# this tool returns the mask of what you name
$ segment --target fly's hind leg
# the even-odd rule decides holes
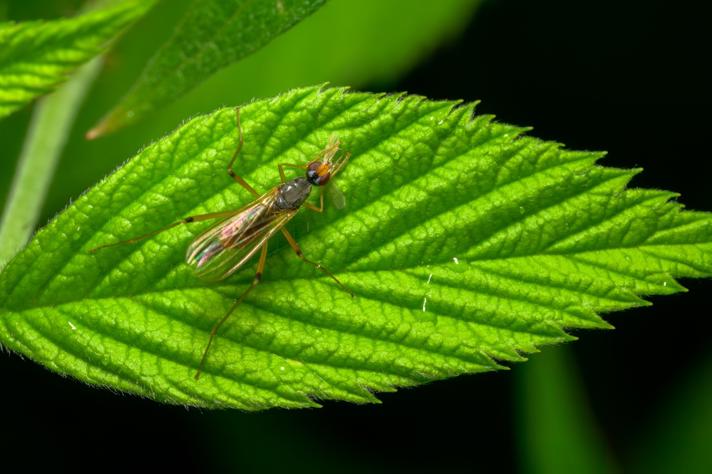
[[[322,186],[319,190],[320,194],[319,199],[320,203],[319,207],[318,207],[313,204],[308,202],[304,204],[307,208],[315,212],[322,213],[324,210],[324,187]]]
[[[260,282],[264,270],[267,254],[268,244],[266,240],[261,248],[261,252],[258,263],[256,273],[251,284],[234,302],[228,310],[226,314],[212,326],[207,344],[204,350],[197,370],[194,378],[198,381],[203,370],[208,354],[210,348],[220,328],[229,318],[236,309],[248,295]]]
[[[232,210],[230,211],[225,211],[185,217],[181,220],[145,234],[128,239],[108,244],[100,245],[89,250],[89,253],[94,253],[102,249],[127,244],[132,244],[151,237],[170,229],[180,225],[214,219],[230,217],[236,214],[237,211]]]
[[[235,162],[244,145],[244,138],[240,118],[240,107],[235,107],[236,117],[236,125],[238,132],[238,144],[227,167],[227,173],[231,178],[255,197],[259,197],[260,195],[255,189],[240,176],[236,174],[233,168]]]
[[[353,292],[340,281],[336,276],[320,263],[312,261],[306,258],[297,242],[286,229],[282,228],[281,231],[291,247],[299,258],[306,263],[312,266],[331,278],[340,288],[354,298]]]

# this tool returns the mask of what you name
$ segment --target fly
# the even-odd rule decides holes
[[[233,166],[244,144],[244,139],[240,119],[240,109],[236,108],[236,122],[238,133],[238,144],[227,167],[227,173],[236,182],[255,197],[254,201],[239,209],[191,216],[146,234],[118,242],[102,245],[91,249],[90,253],[106,248],[124,244],[131,244],[151,237],[179,225],[216,219],[222,219],[197,237],[189,246],[186,253],[186,261],[198,277],[213,281],[223,280],[237,271],[259,253],[256,273],[249,287],[244,290],[234,302],[225,315],[212,326],[208,340],[195,375],[197,381],[205,365],[210,348],[220,328],[261,280],[265,266],[269,239],[278,233],[282,234],[300,259],[331,278],[343,290],[353,296],[352,292],[339,281],[337,277],[321,264],[306,258],[297,242],[285,227],[302,206],[316,212],[323,212],[325,184],[330,183],[327,189],[336,207],[343,207],[344,201],[343,196],[330,180],[345,166],[351,154],[347,152],[341,152],[338,138],[332,136],[324,149],[305,165],[278,164],[281,183],[265,193],[260,195],[256,190],[234,171]],[[319,206],[306,202],[314,185],[320,187]],[[304,171],[304,176],[287,180],[284,168],[292,168]]]

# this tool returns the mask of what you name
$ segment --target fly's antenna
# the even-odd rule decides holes
[[[332,177],[336,175],[345,165],[351,157],[351,152],[345,152],[335,160],[332,164],[332,168],[330,172]]]
[[[340,141],[337,134],[332,134],[329,138],[326,147],[325,147],[315,155],[313,161],[324,161],[331,162],[333,158],[339,150],[340,145]]]
[[[327,146],[327,149],[338,149],[340,141],[339,140],[338,135],[334,134],[332,134],[329,138]]]

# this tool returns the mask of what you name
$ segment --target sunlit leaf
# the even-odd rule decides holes
[[[191,120],[175,132],[148,147],[53,220],[0,274],[0,337],[5,344],[52,369],[91,383],[140,394],[165,402],[250,409],[313,406],[320,399],[340,399],[359,403],[376,401],[373,393],[463,374],[494,370],[544,345],[573,339],[565,329],[610,327],[596,314],[646,304],[638,295],[669,294],[682,290],[674,276],[701,277],[712,274],[712,217],[707,213],[683,211],[671,192],[624,188],[636,171],[596,166],[601,153],[569,151],[557,144],[523,136],[522,129],[473,115],[473,107],[412,97],[391,97],[333,89],[306,88],[247,105],[241,110],[246,143],[236,170],[258,189],[265,190],[279,182],[276,164],[307,161],[335,133],[354,156],[337,180],[349,205],[317,215],[302,212],[289,225],[309,258],[322,262],[357,294],[353,300],[320,273],[299,261],[279,236],[272,241],[264,279],[223,329],[211,352],[201,381],[193,379],[210,328],[254,276],[252,265],[217,285],[198,280],[182,261],[188,244],[208,223],[178,227],[139,244],[88,254],[93,246],[141,234],[191,214],[239,207],[253,199],[226,176],[225,166],[236,144],[235,113],[230,107]]]

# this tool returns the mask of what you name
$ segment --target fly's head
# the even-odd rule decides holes
[[[316,158],[307,165],[306,178],[311,185],[322,186],[328,183],[330,179],[334,176],[341,170],[348,160],[351,154],[347,152],[338,154],[340,144],[338,139],[335,135],[330,137],[329,142],[325,148],[318,154]]]

